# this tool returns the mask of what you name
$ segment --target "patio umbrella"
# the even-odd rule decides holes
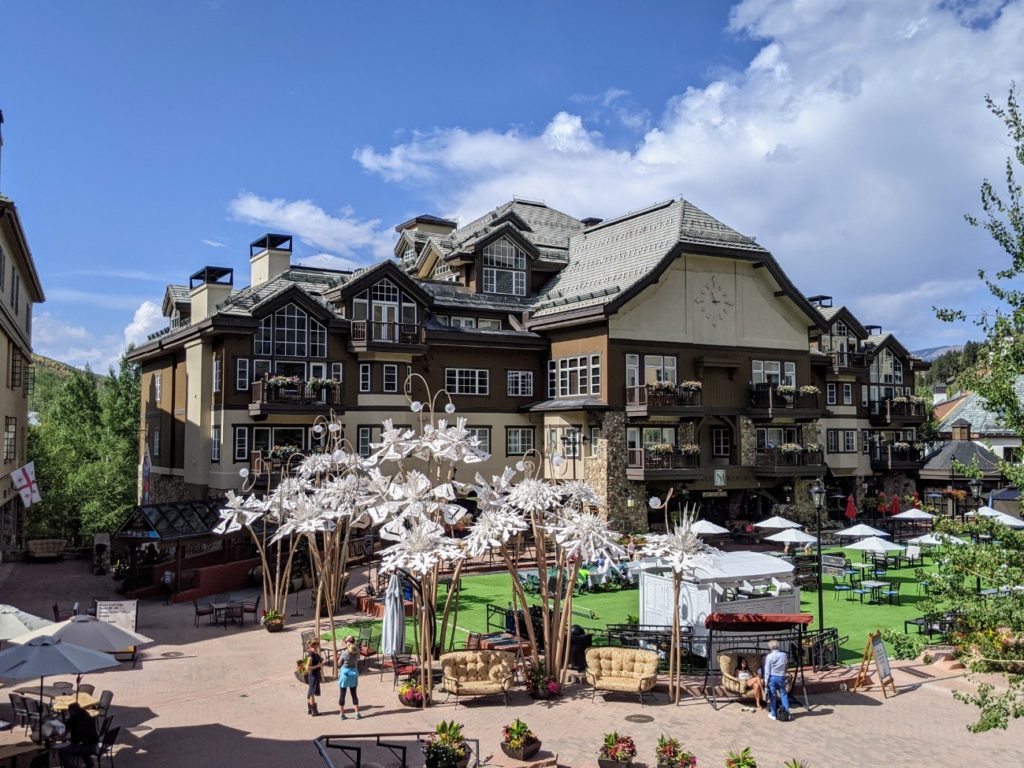
[[[754,527],[760,528],[773,529],[802,528],[801,524],[797,523],[777,515],[760,522],[754,523]]]
[[[388,656],[403,653],[405,645],[405,626],[404,603],[402,597],[401,580],[397,574],[393,574],[390,578],[385,593],[385,601],[381,640],[381,652],[383,656]]]
[[[797,529],[786,529],[777,533],[765,537],[763,540],[789,544],[804,544],[813,543],[817,541],[816,537]]]
[[[847,497],[846,509],[844,514],[846,518],[852,521],[858,517],[853,495],[852,494]]]
[[[955,536],[938,532],[929,532],[929,533],[907,540],[908,544],[923,546],[938,546],[944,544],[950,544],[959,545],[966,544],[967,542]]]
[[[729,534],[728,529],[706,520],[698,520],[691,525],[690,530],[695,533],[701,535],[714,535]]]
[[[989,506],[980,506],[977,510],[966,513],[966,516],[971,517],[978,515],[985,517],[997,518],[1005,513],[1000,512]]]
[[[917,508],[913,508],[892,516],[893,519],[907,521],[930,521],[934,519],[934,515]]]
[[[40,696],[42,699],[43,681],[46,676],[72,674],[80,675],[88,672],[120,666],[113,656],[64,642],[48,636],[32,638],[23,645],[14,646],[0,653],[0,679],[15,681],[40,678]]]
[[[839,531],[835,535],[840,538],[845,537],[873,537],[888,536],[891,534],[872,527],[865,524],[859,524]]]
[[[848,545],[842,545],[848,549],[852,549],[878,553],[901,551],[905,550],[904,546],[891,542],[885,540],[876,536],[872,536]]]
[[[995,521],[1013,529],[1024,529],[1024,521],[1004,513],[999,513],[999,516],[993,518]]]
[[[0,604],[0,642],[6,641],[30,631],[53,625],[51,621],[22,611],[14,606]]]

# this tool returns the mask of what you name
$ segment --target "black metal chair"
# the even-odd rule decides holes
[[[113,747],[119,734],[120,727],[115,727],[105,732],[97,746],[96,756],[98,766],[100,765],[104,756],[107,756],[110,762],[111,768],[113,768]]]
[[[82,684],[78,686],[78,691],[84,693],[91,695],[95,692],[95,686],[91,684]]]
[[[197,600],[193,600],[195,614],[194,615],[194,625],[198,629],[200,616],[211,616],[211,623],[214,621],[215,611],[214,607],[209,604],[199,605]]]
[[[253,621],[255,624],[257,620],[256,618],[261,598],[261,595],[258,595],[255,601],[246,601],[242,603],[243,624],[244,622],[244,614],[251,614],[253,617]]]
[[[114,693],[109,690],[105,690],[101,693],[97,710],[100,716],[107,717]]]
[[[15,724],[28,728],[29,722],[29,713],[25,697],[15,693],[9,693],[9,699],[11,703]]]

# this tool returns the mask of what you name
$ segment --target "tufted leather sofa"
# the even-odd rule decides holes
[[[602,691],[639,694],[641,705],[644,701],[644,693],[653,691],[657,678],[658,654],[654,651],[635,648],[613,647],[590,648],[586,653],[587,667],[587,680],[593,687],[593,698],[598,690]]]
[[[450,694],[455,694],[457,707],[459,695],[485,695],[502,694],[507,706],[507,694],[512,685],[515,671],[515,655],[507,651],[478,649],[452,652],[442,655],[440,659],[443,675],[443,687]]]
[[[722,686],[727,692],[742,697],[753,697],[753,691],[748,685],[747,681],[741,680],[736,676],[736,669],[740,657],[745,657],[752,673],[757,674],[763,663],[764,656],[755,652],[720,652],[718,658],[718,662],[722,678]],[[789,670],[786,675],[786,684],[787,692],[791,692],[795,683],[795,674]]]
[[[41,559],[58,559],[62,558],[68,543],[63,539],[35,539],[27,542],[26,545],[30,558],[34,560]]]

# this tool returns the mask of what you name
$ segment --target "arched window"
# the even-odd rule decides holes
[[[483,248],[483,292],[522,296],[526,296],[526,253],[507,239],[503,238]]]

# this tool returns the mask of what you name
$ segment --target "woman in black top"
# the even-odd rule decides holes
[[[308,714],[315,716],[319,714],[315,697],[321,694],[320,686],[322,674],[323,661],[320,651],[320,640],[315,637],[309,641],[306,666],[308,681],[307,697],[308,709]]]

